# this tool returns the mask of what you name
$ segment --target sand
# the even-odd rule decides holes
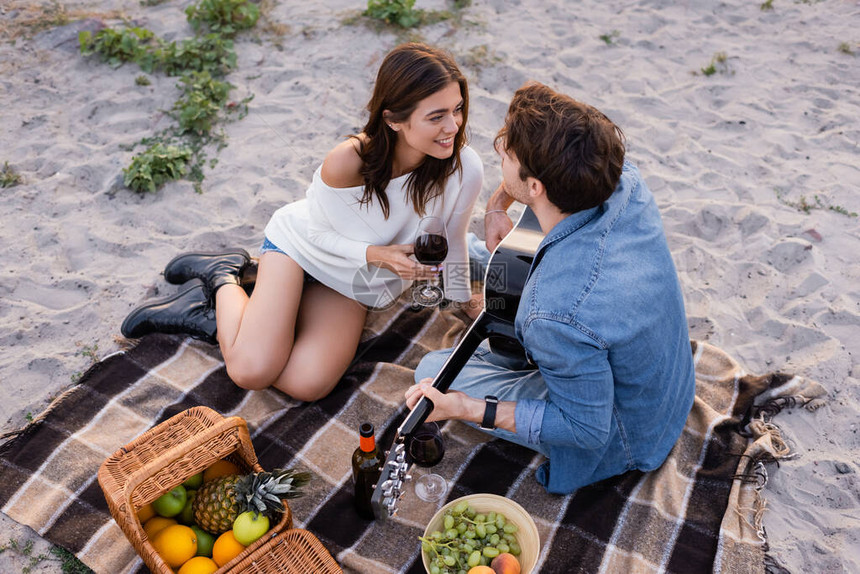
[[[118,326],[129,311],[145,299],[175,292],[158,275],[171,256],[186,250],[239,246],[255,251],[270,213],[283,204],[301,197],[317,164],[341,137],[359,130],[374,73],[385,52],[407,37],[445,46],[460,62],[471,83],[470,141],[485,162],[486,178],[473,229],[480,230],[481,208],[501,177],[491,143],[513,91],[528,79],[538,80],[601,109],[626,131],[630,159],[640,167],[660,206],[685,295],[692,337],[712,342],[734,355],[750,372],[793,371],[820,381],[830,390],[827,405],[812,414],[799,409],[776,418],[797,456],[769,469],[765,520],[772,558],[791,572],[860,572],[860,437],[860,365],[860,198],[860,6],[845,0],[759,2],[651,1],[473,0],[456,18],[401,35],[353,22],[364,1],[267,1],[268,23],[237,39],[238,68],[230,77],[235,101],[253,94],[247,118],[224,125],[228,145],[206,171],[200,195],[189,180],[168,184],[156,193],[140,195],[123,188],[117,180],[134,153],[124,147],[171,125],[167,110],[178,97],[177,79],[150,73],[148,87],[134,83],[143,72],[133,63],[114,68],[77,52],[77,30],[99,21],[117,27],[121,15],[169,40],[192,35],[182,11],[191,1],[169,1],[152,6],[118,0],[8,1],[0,9],[0,165],[7,160],[24,183],[0,190],[0,385],[0,433],[16,430],[38,415],[94,361],[124,347]],[[34,540],[36,551],[50,546],[36,534],[2,516],[0,542]],[[0,553],[0,571],[18,571],[27,562],[18,552]],[[59,572],[58,562],[42,561],[33,571]],[[417,1],[419,9],[445,9],[444,1]],[[702,73],[713,62],[715,74]]]

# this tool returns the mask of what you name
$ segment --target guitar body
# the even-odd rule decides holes
[[[483,340],[488,339],[492,352],[524,360],[525,353],[515,336],[514,324],[520,299],[537,249],[544,235],[533,211],[526,206],[517,224],[494,251],[487,266],[484,283],[485,308],[464,334],[431,384],[443,393],[447,390]],[[384,519],[394,514],[410,464],[406,462],[406,445],[414,433],[429,415],[433,408],[432,402],[422,397],[398,429],[394,442],[383,465],[381,476],[377,483],[371,500],[374,516],[378,519]]]

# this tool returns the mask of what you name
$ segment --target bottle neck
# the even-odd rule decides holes
[[[371,452],[375,450],[375,440],[374,436],[365,437],[360,435],[360,444],[359,446],[362,451],[367,452]]]

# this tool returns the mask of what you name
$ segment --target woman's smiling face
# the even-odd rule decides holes
[[[420,101],[407,120],[403,122],[389,122],[390,126],[397,131],[396,155],[398,162],[407,171],[411,171],[428,155],[440,159],[450,158],[454,151],[455,136],[463,125],[463,107],[464,103],[459,84],[452,81],[443,89]]]

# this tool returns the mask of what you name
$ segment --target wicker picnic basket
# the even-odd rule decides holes
[[[111,514],[146,565],[154,574],[172,574],[173,570],[162,560],[150,542],[137,517],[138,510],[221,458],[236,463],[243,472],[261,471],[245,421],[238,417],[224,417],[208,407],[193,407],[178,414],[149,430],[116,452],[101,465],[97,479],[105,495]],[[217,574],[248,572],[263,574],[286,573],[305,574],[340,573],[341,569],[316,537],[308,531],[292,528],[292,515],[288,502],[284,500],[285,511],[282,518],[266,535],[249,546],[234,559],[217,570]]]

